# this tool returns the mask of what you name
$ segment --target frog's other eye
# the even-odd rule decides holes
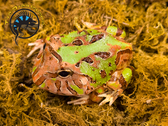
[[[58,75],[61,77],[65,78],[66,77],[70,77],[68,76],[72,75],[72,71],[70,70],[60,70],[59,72],[58,70]]]

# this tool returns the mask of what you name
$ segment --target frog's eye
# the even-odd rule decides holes
[[[70,70],[60,70],[59,72],[58,70],[58,75],[61,77],[65,78],[66,77],[70,77],[68,76],[72,75],[72,71]]]

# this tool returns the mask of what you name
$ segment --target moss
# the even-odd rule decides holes
[[[41,126],[45,125],[49,126],[68,125],[78,125],[82,126],[89,125],[142,125],[168,125],[168,79],[168,33],[168,14],[167,3],[154,0],[113,0],[113,2],[106,0],[78,0],[74,1],[70,0],[59,0],[55,1],[47,0],[40,1],[36,0],[31,1],[17,0],[12,1],[0,1],[0,125],[10,125],[27,126],[32,125]],[[77,29],[73,26],[76,19],[79,24],[78,27],[83,29],[82,20],[108,26],[116,26],[126,31],[126,41],[133,44],[134,54],[133,59],[131,64],[135,69],[134,77],[128,87],[121,96],[116,100],[112,106],[105,105],[100,107],[96,104],[90,105],[83,105],[75,106],[66,104],[67,101],[71,100],[71,97],[58,96],[37,88],[37,86],[32,82],[31,73],[33,69],[33,57],[27,59],[26,56],[31,49],[27,44],[40,38],[47,37],[53,34],[65,34]],[[16,45],[14,41],[15,37],[11,32],[8,24],[5,25],[5,21],[9,15],[9,13],[14,6],[24,4],[22,3],[32,5],[38,9],[43,17],[40,17],[41,22],[44,18],[44,24],[41,23],[40,28],[37,34],[31,38],[27,39],[18,39],[19,46]]]

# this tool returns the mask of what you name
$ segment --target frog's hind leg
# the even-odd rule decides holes
[[[101,32],[106,31],[107,27],[107,26],[98,25],[94,23],[86,22],[85,23],[82,19],[82,23],[89,29],[93,29],[97,30]]]
[[[78,21],[77,23],[78,19],[76,16],[74,19],[74,23],[75,27],[79,30],[77,31],[83,31],[85,28],[86,27],[89,29],[93,29],[97,30],[101,32],[102,30],[102,32],[105,31],[106,31],[107,26],[103,26],[95,24],[96,23],[84,22],[82,19],[82,22],[84,26],[81,27],[78,23]]]
[[[105,99],[98,105],[102,105],[108,102],[109,102],[110,107],[117,98],[126,88],[132,77],[132,73],[133,69],[132,67],[128,67],[123,70],[119,70],[113,73],[111,78],[106,84],[107,87],[111,89],[110,91],[99,95],[97,96],[101,97],[105,97]]]

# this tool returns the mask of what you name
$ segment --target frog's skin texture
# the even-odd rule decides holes
[[[32,76],[33,78],[33,82],[40,87],[52,93],[60,95],[71,96],[76,96],[81,98],[68,102],[68,104],[86,104],[96,102],[102,105],[108,102],[110,106],[126,88],[132,77],[132,73],[133,69],[129,66],[132,58],[132,46],[130,43],[126,43],[123,38],[125,37],[125,32],[115,27],[111,26],[108,27],[104,26],[98,26],[88,22],[84,22],[88,29],[83,31],[74,31],[68,34],[61,35],[54,35],[49,37],[45,39],[40,39],[33,43],[29,43],[29,46],[35,46],[32,50],[28,55],[29,58],[37,49],[40,49],[34,64]]]

